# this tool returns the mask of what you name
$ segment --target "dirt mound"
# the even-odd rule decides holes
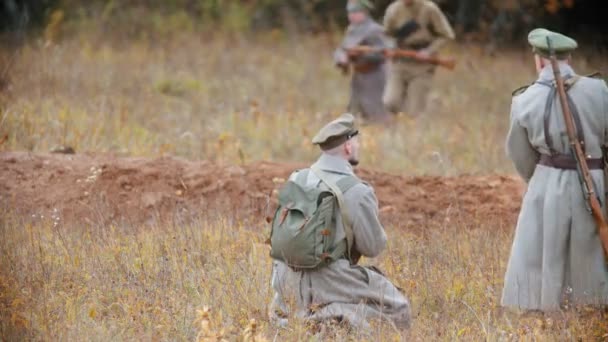
[[[12,211],[28,217],[53,214],[64,222],[94,224],[123,223],[132,224],[151,223],[167,220],[186,220],[229,212],[239,218],[263,219],[271,214],[274,207],[273,191],[295,169],[304,165],[261,162],[243,166],[225,165],[203,161],[192,161],[171,157],[153,159],[141,158],[124,158],[100,154],[82,154],[70,155],[9,152],[0,154],[0,203]],[[432,223],[461,222],[482,222],[511,225],[516,217],[523,188],[521,182],[511,176],[407,177],[363,169],[358,169],[357,174],[375,187],[384,221],[406,226],[423,227]]]

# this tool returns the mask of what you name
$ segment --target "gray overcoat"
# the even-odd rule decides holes
[[[342,318],[353,326],[368,329],[370,319],[384,319],[395,324],[399,328],[409,328],[411,317],[409,300],[384,276],[373,269],[357,265],[351,265],[347,259],[340,259],[316,271],[295,272],[282,262],[273,261],[272,286],[275,292],[270,308],[270,319],[276,322],[281,314],[295,313],[296,317],[315,320],[323,320],[333,318]],[[353,223],[354,249],[364,257],[376,257],[384,250],[387,242],[386,234],[378,218],[378,205],[373,189],[368,185],[360,183],[344,193],[345,205]],[[341,158],[323,154],[315,164],[329,180],[335,182],[346,175],[354,175],[353,170],[349,163]],[[337,221],[336,243],[342,240],[345,235],[340,214]],[[307,185],[326,187],[311,171],[307,180]],[[297,171],[289,179],[296,180]]]
[[[386,79],[386,70],[384,56],[380,53],[369,53],[355,58],[352,61],[355,66],[365,64],[373,65],[374,66],[371,70],[364,72],[360,72],[354,71],[351,81],[351,93],[348,107],[348,111],[353,114],[360,114],[366,119],[372,121],[382,121],[388,119],[388,114],[385,109],[382,100]],[[343,40],[340,46],[334,53],[334,59],[335,63],[340,63],[340,61],[347,58],[347,54],[346,49],[354,47],[358,45],[369,46],[379,48],[386,48],[387,45],[383,27],[370,18],[359,24],[351,24],[347,29]]]
[[[565,299],[580,304],[608,304],[608,269],[594,221],[586,207],[576,170],[564,170],[537,164],[540,154],[550,154],[549,144],[558,153],[570,154],[561,107],[557,98],[550,105],[550,110],[545,112],[551,84],[554,80],[552,68],[548,66],[541,71],[538,81],[512,99],[511,125],[506,142],[506,150],[520,176],[528,183],[517,225],[506,273],[501,305],[523,309],[548,311],[558,309]],[[601,146],[608,142],[608,89],[602,80],[581,76],[568,92],[579,114],[584,136],[586,152],[592,159],[602,157]],[[597,193],[601,194],[601,203],[605,205],[605,184],[602,170],[591,170]],[[560,68],[563,78],[576,77],[570,66],[561,63]],[[549,139],[545,138],[545,122],[548,134]]]

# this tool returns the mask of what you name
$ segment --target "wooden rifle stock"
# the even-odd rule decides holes
[[[567,101],[567,97],[564,84],[559,67],[556,56],[549,37],[547,37],[547,41],[549,49],[551,64],[553,71],[565,123],[570,146],[578,165],[577,171],[581,182],[582,191],[595,222],[597,226],[599,236],[604,252],[607,262],[608,260],[608,224],[605,219],[601,206],[597,196],[586,158],[581,145],[578,139],[573,118]]]
[[[379,48],[368,46],[356,46],[345,50],[350,54],[348,55],[358,55],[368,53],[381,53],[388,56],[393,57],[400,57],[409,58],[425,63],[441,66],[451,70],[455,68],[456,61],[452,58],[443,58],[430,56],[428,57],[420,57],[417,52],[413,50],[393,49]]]

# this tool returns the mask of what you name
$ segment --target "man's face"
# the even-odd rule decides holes
[[[349,12],[348,15],[349,22],[352,24],[358,24],[362,22],[366,19],[367,15],[364,11],[352,11],[354,12]]]
[[[352,166],[356,166],[358,165],[360,161],[359,157],[360,151],[360,145],[359,136],[357,135],[352,138],[345,143],[345,147],[347,156],[348,157],[348,161]]]

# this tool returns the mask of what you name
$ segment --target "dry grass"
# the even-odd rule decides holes
[[[10,83],[0,96],[0,137],[9,136],[0,149],[46,151],[58,145],[71,145],[78,151],[101,151],[148,156],[169,154],[234,163],[258,160],[312,160],[317,153],[308,140],[325,120],[341,112],[347,101],[348,81],[334,69],[329,58],[338,38],[331,36],[287,38],[276,32],[251,38],[187,33],[164,40],[119,41],[85,33],[50,44],[30,42],[17,51],[8,71]],[[287,340],[312,339],[304,323],[297,322],[287,330],[277,330],[268,324],[265,312],[270,296],[266,226],[246,226],[228,217],[214,221],[207,217],[188,225],[144,227],[64,227],[59,218],[19,218],[5,212],[0,215],[0,334],[8,339],[63,340],[188,340],[206,336],[201,327],[205,321],[212,339],[245,340],[243,331],[256,319],[259,331],[269,339]],[[380,329],[368,339],[394,340],[406,337],[415,340],[600,340],[608,338],[607,314],[597,311],[573,310],[547,317],[518,316],[497,307],[511,238],[498,220],[491,226],[477,222],[459,222],[457,212],[452,222],[430,223],[423,234],[406,232],[399,226],[389,226],[390,249],[375,261],[411,298],[416,316],[413,329],[404,336]],[[511,90],[535,78],[526,53],[513,52],[492,58],[474,46],[458,47],[445,52],[459,57],[460,63],[455,73],[439,72],[432,97],[434,111],[414,121],[402,115],[392,127],[367,127],[364,132],[365,156],[363,162],[377,168],[411,174],[444,174],[511,171],[503,152]],[[594,55],[590,59],[604,65],[582,60],[578,69],[583,73],[596,68],[607,70],[606,60]],[[337,340],[363,337],[338,329],[330,334]],[[9,61],[16,51],[0,50],[0,61]]]
[[[309,340],[311,336],[303,322],[296,322],[287,329],[279,330],[269,325],[265,315],[270,296],[268,246],[263,243],[267,236],[265,227],[244,225],[226,220],[196,222],[190,225],[145,227],[66,227],[52,218],[29,220],[4,219],[0,228],[0,263],[4,271],[0,281],[2,317],[0,331],[7,339],[80,340],[192,340],[197,336],[221,336],[228,340],[240,340],[251,319],[257,320],[259,332],[268,339],[289,340]],[[519,316],[502,310],[498,305],[504,269],[508,254],[510,233],[498,226],[479,226],[473,223],[455,222],[446,225],[429,227],[426,234],[412,234],[397,226],[387,227],[390,242],[388,250],[379,260],[363,260],[378,265],[407,293],[413,304],[415,320],[412,330],[402,335],[388,329],[374,331],[370,336],[339,330],[321,334],[319,338],[389,340],[405,338],[419,341],[432,340],[577,340],[602,340],[608,332],[607,316],[598,311],[573,310],[549,316]],[[200,321],[205,305],[211,308],[206,332],[202,332]]]
[[[171,154],[196,159],[210,159],[237,163],[258,160],[310,160],[317,152],[308,142],[322,123],[344,111],[348,97],[348,81],[333,66],[330,54],[339,41],[339,36],[302,37],[289,39],[278,32],[252,37],[222,36],[188,33],[175,36],[171,39],[131,41],[114,40],[83,33],[55,44],[30,43],[19,50],[10,70],[10,85],[1,114],[0,136],[8,135],[9,140],[0,149],[46,151],[58,145],[70,145],[78,151],[109,151],[122,154],[147,155]],[[513,89],[534,79],[530,56],[523,52],[511,52],[495,57],[487,56],[478,46],[458,46],[449,49],[444,53],[457,56],[460,62],[455,72],[439,71],[432,95],[430,113],[414,121],[402,115],[391,128],[371,127],[365,131],[366,154],[364,162],[377,168],[409,173],[505,172],[510,170],[510,163],[504,158],[503,141],[508,123],[510,94]],[[592,64],[581,57],[579,69],[583,73],[599,68],[608,69],[606,61],[596,56],[592,60],[602,61]]]
[[[145,155],[174,154],[190,158],[220,160],[233,163],[256,160],[310,160],[317,153],[308,141],[325,120],[342,112],[348,100],[348,81],[332,65],[331,54],[340,37],[331,36],[287,38],[276,32],[253,38],[183,34],[168,40],[123,42],[84,34],[50,45],[32,42],[20,49],[10,69],[10,89],[5,94],[0,135],[8,134],[9,139],[0,149],[46,151],[58,145],[71,145],[78,151],[108,151],[124,154]],[[459,57],[460,63],[456,72],[440,71],[433,91],[431,113],[415,121],[403,115],[390,129],[371,127],[365,131],[366,156],[364,162],[377,168],[410,173],[447,173],[507,171],[511,169],[503,154],[503,141],[508,121],[511,90],[533,79],[533,71],[525,54],[513,53],[493,58],[483,54],[479,47],[453,47],[445,53]]]

